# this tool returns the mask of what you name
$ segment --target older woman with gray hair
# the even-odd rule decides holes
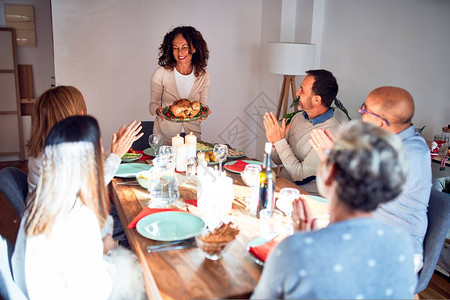
[[[406,173],[401,140],[394,134],[367,123],[352,121],[342,127],[334,145],[330,152],[318,167],[317,180],[319,191],[330,203],[330,224],[323,229],[315,230],[314,222],[304,196],[294,202],[293,220],[300,231],[282,241],[270,254],[252,298],[344,298],[348,299],[361,298],[412,298],[416,282],[413,267],[413,249],[410,237],[399,229],[391,227],[370,217],[379,204],[392,200],[400,193],[406,177]]]

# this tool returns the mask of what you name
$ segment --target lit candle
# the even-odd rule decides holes
[[[184,138],[182,137],[178,134],[176,136],[172,137],[172,147],[175,148],[176,146],[184,144]]]
[[[176,146],[176,170],[179,172],[184,172],[186,171],[187,157],[187,145],[183,144],[181,144]]]
[[[190,134],[185,136],[185,143],[188,144],[192,144],[196,145],[197,143],[197,137],[191,132]]]

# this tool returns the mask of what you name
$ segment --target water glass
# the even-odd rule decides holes
[[[173,204],[179,197],[178,185],[176,181],[174,170],[175,170],[175,161],[166,157],[158,156],[153,159],[153,163],[154,167],[148,172],[150,172],[148,184],[148,189],[150,194],[151,204],[155,207],[162,207]]]
[[[278,209],[279,209],[285,213],[287,217],[283,225],[285,230],[287,234],[294,234],[294,228],[292,218],[293,208],[293,204],[294,200],[300,197],[300,190],[293,188],[281,188],[278,199],[276,203]]]
[[[195,157],[190,157],[187,159],[186,172],[186,177],[188,177],[188,178],[194,175],[196,175],[197,165],[197,161]]]
[[[151,134],[148,139],[149,144],[151,148],[152,148],[154,152],[154,156],[157,156],[159,151],[159,149],[161,146],[163,141],[161,136],[157,134]]]
[[[222,162],[226,160],[228,153],[228,146],[223,144],[217,144],[214,146],[213,153],[214,155],[219,162],[219,167],[221,173],[222,171]]]
[[[164,157],[171,158],[173,159],[175,154],[172,146],[161,146],[159,149],[159,155]]]
[[[300,192],[298,189],[292,188],[282,188],[279,193],[279,195],[278,199],[276,203],[277,207],[286,214],[286,216],[290,217],[292,216],[293,208],[293,204],[294,200],[300,197]]]
[[[260,220],[260,236],[268,240],[273,238],[282,232],[282,221],[283,215],[281,211],[268,209],[264,209],[259,212]]]
[[[249,199],[250,212],[256,214],[257,207],[259,196],[259,179],[260,179],[259,175],[262,168],[260,165],[254,164],[247,164],[243,172],[241,172],[241,176],[245,184],[251,188],[251,195]]]

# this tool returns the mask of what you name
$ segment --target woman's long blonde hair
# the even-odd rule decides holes
[[[28,215],[25,224],[25,231],[27,236],[31,236],[50,233],[56,220],[60,218],[65,218],[76,205],[80,198],[82,204],[91,209],[97,217],[101,229],[108,214],[108,202],[103,173],[103,162],[100,143],[100,135],[98,123],[92,116],[73,116],[57,123],[49,132],[42,155],[43,161],[43,167],[35,193],[28,197],[26,209]]]
[[[43,150],[45,140],[52,127],[58,122],[68,117],[87,113],[85,101],[80,91],[74,87],[70,86],[59,86],[48,90],[41,95],[35,104],[32,119],[32,128],[30,140],[27,142],[28,155],[34,157],[39,157]]]

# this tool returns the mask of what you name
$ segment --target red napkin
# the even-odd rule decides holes
[[[287,237],[288,236],[284,234],[280,234],[271,240],[265,243],[258,246],[251,247],[249,248],[249,252],[258,259],[263,262],[265,262],[267,258],[270,253],[283,239]]]
[[[245,168],[246,165],[248,165],[248,163],[241,160],[237,160],[234,164],[230,165],[226,165],[225,168],[229,170],[231,170],[237,172],[243,172]]]
[[[189,200],[184,200],[185,203],[192,205],[196,207],[197,207],[197,199],[187,199]]]
[[[176,208],[171,209],[165,208],[158,209],[160,208],[152,208],[146,207],[128,224],[128,228],[130,229],[135,228],[138,221],[144,217],[148,215],[150,215],[156,213],[170,211],[184,211]]]
[[[149,156],[142,151],[144,150],[135,150],[136,153],[142,154],[142,157],[137,160],[146,160],[155,158],[153,156]]]

